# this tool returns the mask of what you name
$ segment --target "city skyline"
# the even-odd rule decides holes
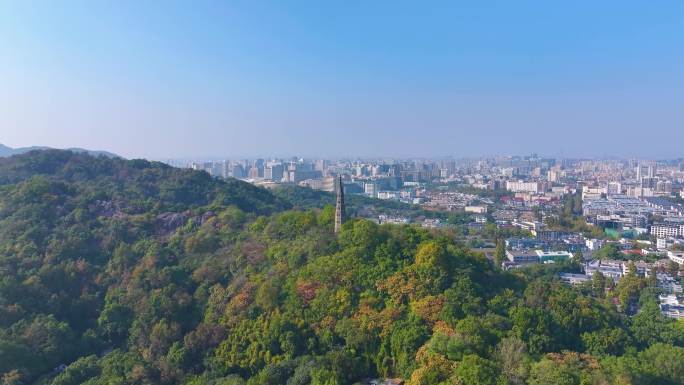
[[[684,160],[684,155],[671,157],[625,156],[614,155],[608,156],[579,156],[571,154],[548,154],[532,152],[526,154],[524,153],[475,154],[468,156],[461,156],[457,154],[445,155],[426,154],[422,155],[398,155],[392,156],[374,155],[364,156],[351,154],[335,156],[300,154],[295,153],[289,154],[262,154],[232,155],[228,154],[220,155],[203,155],[176,157],[172,156],[150,157],[132,157],[128,158],[118,153],[100,148],[92,148],[72,147],[64,148],[48,146],[34,145],[23,147],[11,147],[0,142],[0,157],[19,154],[34,150],[44,150],[49,149],[79,152],[88,152],[96,156],[101,155],[120,157],[128,159],[146,159],[152,161],[159,161],[171,164],[185,165],[195,162],[206,161],[210,162],[231,161],[268,160],[288,161],[297,159],[306,160],[317,160],[346,161],[350,162],[361,161],[397,162],[404,161],[438,161],[447,160],[464,161],[468,160],[472,161],[504,159],[548,158],[557,160],[586,161],[616,161],[673,162]]]
[[[573,157],[675,158],[681,156],[684,114],[677,101],[684,99],[684,53],[678,46],[684,36],[684,4],[671,0],[645,5],[620,2],[578,2],[557,7],[535,0],[491,6],[444,2],[417,5],[408,3],[330,4],[323,9],[306,3],[281,2],[184,5],[180,3],[151,4],[123,3],[116,6],[90,2],[30,3],[9,1],[0,5],[0,83],[0,142],[13,147],[40,145],[62,148],[77,147],[108,150],[129,158],[248,157],[274,155],[389,157],[448,156],[542,153]]]

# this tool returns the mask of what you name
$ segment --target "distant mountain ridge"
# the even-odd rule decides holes
[[[50,147],[44,146],[33,146],[29,147],[13,148],[0,144],[0,157],[6,157],[10,156],[23,154],[35,150],[44,150],[55,149]],[[105,151],[101,151],[91,150],[79,148],[68,148],[63,150],[65,150],[77,153],[86,153],[90,155],[97,156],[102,155],[111,158],[123,158],[116,154],[109,152]]]

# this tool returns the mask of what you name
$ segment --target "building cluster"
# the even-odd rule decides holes
[[[281,184],[292,184],[330,192],[335,191],[336,177],[341,175],[346,194],[360,194],[379,199],[394,200],[420,205],[429,210],[462,212],[490,219],[500,226],[510,226],[534,231],[556,214],[563,203],[563,197],[570,193],[581,193],[581,207],[575,209],[582,211],[587,223],[615,237],[655,237],[660,249],[666,249],[684,241],[684,199],[680,198],[684,187],[684,161],[668,161],[558,159],[533,156],[516,156],[473,159],[377,159],[337,160],[296,158],[206,161],[192,161],[183,163],[189,167],[205,171],[217,177],[236,177],[267,188]],[[485,195],[476,191],[489,191]],[[482,221],[473,223],[476,228]]]
[[[616,283],[626,275],[632,273],[644,278],[655,274],[656,288],[659,292],[660,309],[662,314],[670,318],[684,319],[684,294],[679,273],[684,264],[684,251],[675,251],[671,250],[657,257],[663,257],[652,262],[640,261],[587,259],[582,265],[583,273],[561,273],[559,276],[562,281],[572,285],[578,285],[590,282],[595,274],[599,273],[604,277]],[[671,266],[674,262],[676,268],[673,273]]]
[[[471,159],[378,159],[336,160],[299,158],[172,162],[174,166],[184,166],[205,171],[216,177],[235,177],[267,188],[283,184],[297,185],[330,192],[340,192],[416,204],[427,210],[461,213],[468,219],[466,235],[478,234],[488,224],[525,236],[507,238],[506,243],[506,257],[501,266],[506,269],[575,260],[583,266],[583,274],[562,274],[561,279],[572,284],[587,282],[597,271],[616,282],[627,273],[627,262],[594,258],[602,248],[612,244],[626,259],[656,261],[635,263],[637,273],[644,276],[656,271],[663,315],[679,318],[684,317],[684,303],[678,278],[664,273],[663,267],[666,263],[684,265],[684,189],[684,161],[555,159],[533,155]],[[415,224],[431,229],[448,225],[441,219],[411,218],[409,213],[397,212],[371,217],[380,224]],[[562,216],[569,213],[573,222],[579,217],[590,232],[557,231]],[[337,203],[336,229],[340,227],[343,220],[343,201]]]
[[[656,239],[658,249],[666,249],[676,244],[684,243],[684,204],[678,202],[671,189],[656,196],[650,193],[646,196],[631,193],[630,187],[626,187],[621,183],[614,188],[605,187],[590,187],[584,186],[582,192],[582,211],[587,223],[594,225],[614,237],[626,236],[631,237],[645,236]],[[658,177],[658,181],[667,181],[669,186],[677,186],[678,190],[682,188],[682,182],[680,173],[674,171],[666,175],[674,175],[678,177],[668,179],[662,176]],[[647,175],[653,174],[655,166],[649,166]],[[643,168],[639,166],[635,174],[644,173]],[[632,180],[626,183],[636,183]],[[646,176],[639,179],[651,178]]]
[[[614,282],[618,281],[632,269],[643,278],[652,274],[656,280],[662,314],[668,317],[684,319],[684,297],[678,270],[671,267],[673,263],[684,266],[684,206],[680,198],[684,180],[681,166],[649,162],[645,164],[607,161],[603,162],[583,162],[565,170],[555,181],[530,178],[506,181],[506,188],[514,197],[504,197],[492,216],[499,227],[514,226],[528,231],[534,236],[530,238],[510,238],[506,240],[506,259],[501,266],[506,269],[541,263],[553,263],[563,260],[575,260],[580,253],[583,273],[561,273],[560,280],[575,285],[589,282],[597,272]],[[555,198],[540,201],[548,192],[563,191],[579,194],[583,221],[603,236],[596,238],[587,238],[579,233],[548,230],[544,208],[552,208]],[[597,252],[610,244],[626,260],[601,260]],[[574,197],[571,208],[556,205],[556,209],[577,211],[577,201]]]
[[[599,273],[607,279],[609,279],[616,283],[623,277],[629,273],[631,265],[635,268],[635,273],[642,278],[654,273],[656,274],[657,286],[663,293],[678,295],[682,294],[683,289],[678,279],[665,271],[667,267],[664,261],[649,262],[641,261],[607,260],[590,260],[583,264],[584,274],[560,273],[560,279],[565,282],[572,284],[579,284],[588,282],[592,279],[593,275]]]
[[[194,169],[206,171],[213,176],[226,178],[230,177],[247,180],[258,183],[266,184],[271,183],[293,183],[298,184],[310,180],[315,180],[323,182],[322,178],[325,174],[328,162],[324,160],[309,161],[302,159],[294,158],[289,160],[277,159],[266,160],[262,159],[233,161],[229,160],[199,162],[193,161],[188,163],[187,166]],[[334,191],[334,181],[332,177],[324,187],[330,191]],[[318,186],[320,189],[324,186]]]
[[[245,160],[197,161],[185,162],[185,166],[199,170],[203,170],[216,177],[233,177],[266,187],[270,187],[282,184],[292,184],[330,192],[335,191],[335,177],[342,176],[346,191],[351,194],[364,194],[373,198],[400,200],[411,203],[420,203],[418,195],[420,186],[453,171],[455,162],[393,161],[359,161],[292,158],[293,159],[265,159]],[[180,161],[168,161],[175,166],[182,165]]]
[[[556,165],[555,159],[543,159],[532,155],[532,157],[506,157],[487,159],[443,159],[439,160],[413,159],[398,160],[392,159],[346,160],[306,159],[301,158],[200,161],[188,161],[170,160],[166,162],[175,166],[192,168],[205,171],[216,177],[233,177],[266,186],[284,183],[301,185],[332,192],[334,188],[333,176],[343,175],[348,192],[362,194],[377,198],[402,200],[414,203],[422,201],[445,199],[437,194],[421,197],[421,192],[426,184],[436,182],[461,184],[483,189],[505,190],[507,182],[529,184],[530,188],[521,187],[520,194],[530,193],[535,194],[551,193],[553,189],[552,182],[538,180]],[[534,178],[524,182],[521,178]]]
[[[430,209],[450,211],[460,211],[477,214],[486,214],[488,211],[488,206],[494,204],[493,200],[479,197],[473,194],[464,193],[456,191],[444,191],[423,189],[416,192],[419,198],[425,208]]]
[[[507,250],[506,253],[507,261],[503,262],[502,266],[504,269],[508,269],[522,266],[530,264],[545,263],[554,263],[563,260],[569,260],[573,258],[573,254],[567,251],[546,251],[538,249],[526,249],[524,250]]]
[[[294,184],[330,192],[334,191],[335,177],[342,174],[347,193],[424,205],[428,209],[463,211],[470,206],[494,206],[495,202],[482,199],[482,195],[451,189],[438,189],[433,186],[461,186],[500,195],[501,209],[514,210],[519,221],[544,220],[543,216],[536,219],[525,213],[537,208],[548,209],[557,208],[565,194],[581,191],[582,208],[589,223],[619,231],[625,229],[642,233],[648,232],[651,225],[672,226],[684,224],[684,201],[681,196],[684,185],[684,161],[666,161],[558,159],[533,156],[515,156],[474,159],[365,159],[349,160],[307,159],[301,158],[171,162],[175,166],[185,166],[205,171],[216,177],[234,177],[267,187],[279,184]],[[668,231],[674,236],[682,237],[681,232]],[[671,201],[675,197],[680,197],[680,203]]]

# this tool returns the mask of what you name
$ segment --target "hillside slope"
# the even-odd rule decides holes
[[[92,199],[114,205],[123,205],[119,209],[127,213],[145,212],[178,211],[211,204],[228,206],[233,204],[244,211],[264,214],[290,207],[287,203],[275,197],[266,190],[234,179],[222,180],[212,178],[209,174],[192,170],[174,168],[162,163],[143,160],[125,160],[120,158],[96,157],[83,153],[59,150],[41,150],[6,158],[0,158],[0,185],[14,184],[34,180],[45,180],[51,183],[64,184],[77,190],[76,195],[87,195],[85,199]],[[92,200],[89,204],[97,203]]]

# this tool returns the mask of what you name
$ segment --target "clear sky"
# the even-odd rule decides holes
[[[233,157],[263,155],[347,156],[463,156],[536,153],[560,156],[684,157],[684,1],[579,1],[266,1],[0,1],[0,143],[12,146],[42,145],[110,150],[128,157]]]

